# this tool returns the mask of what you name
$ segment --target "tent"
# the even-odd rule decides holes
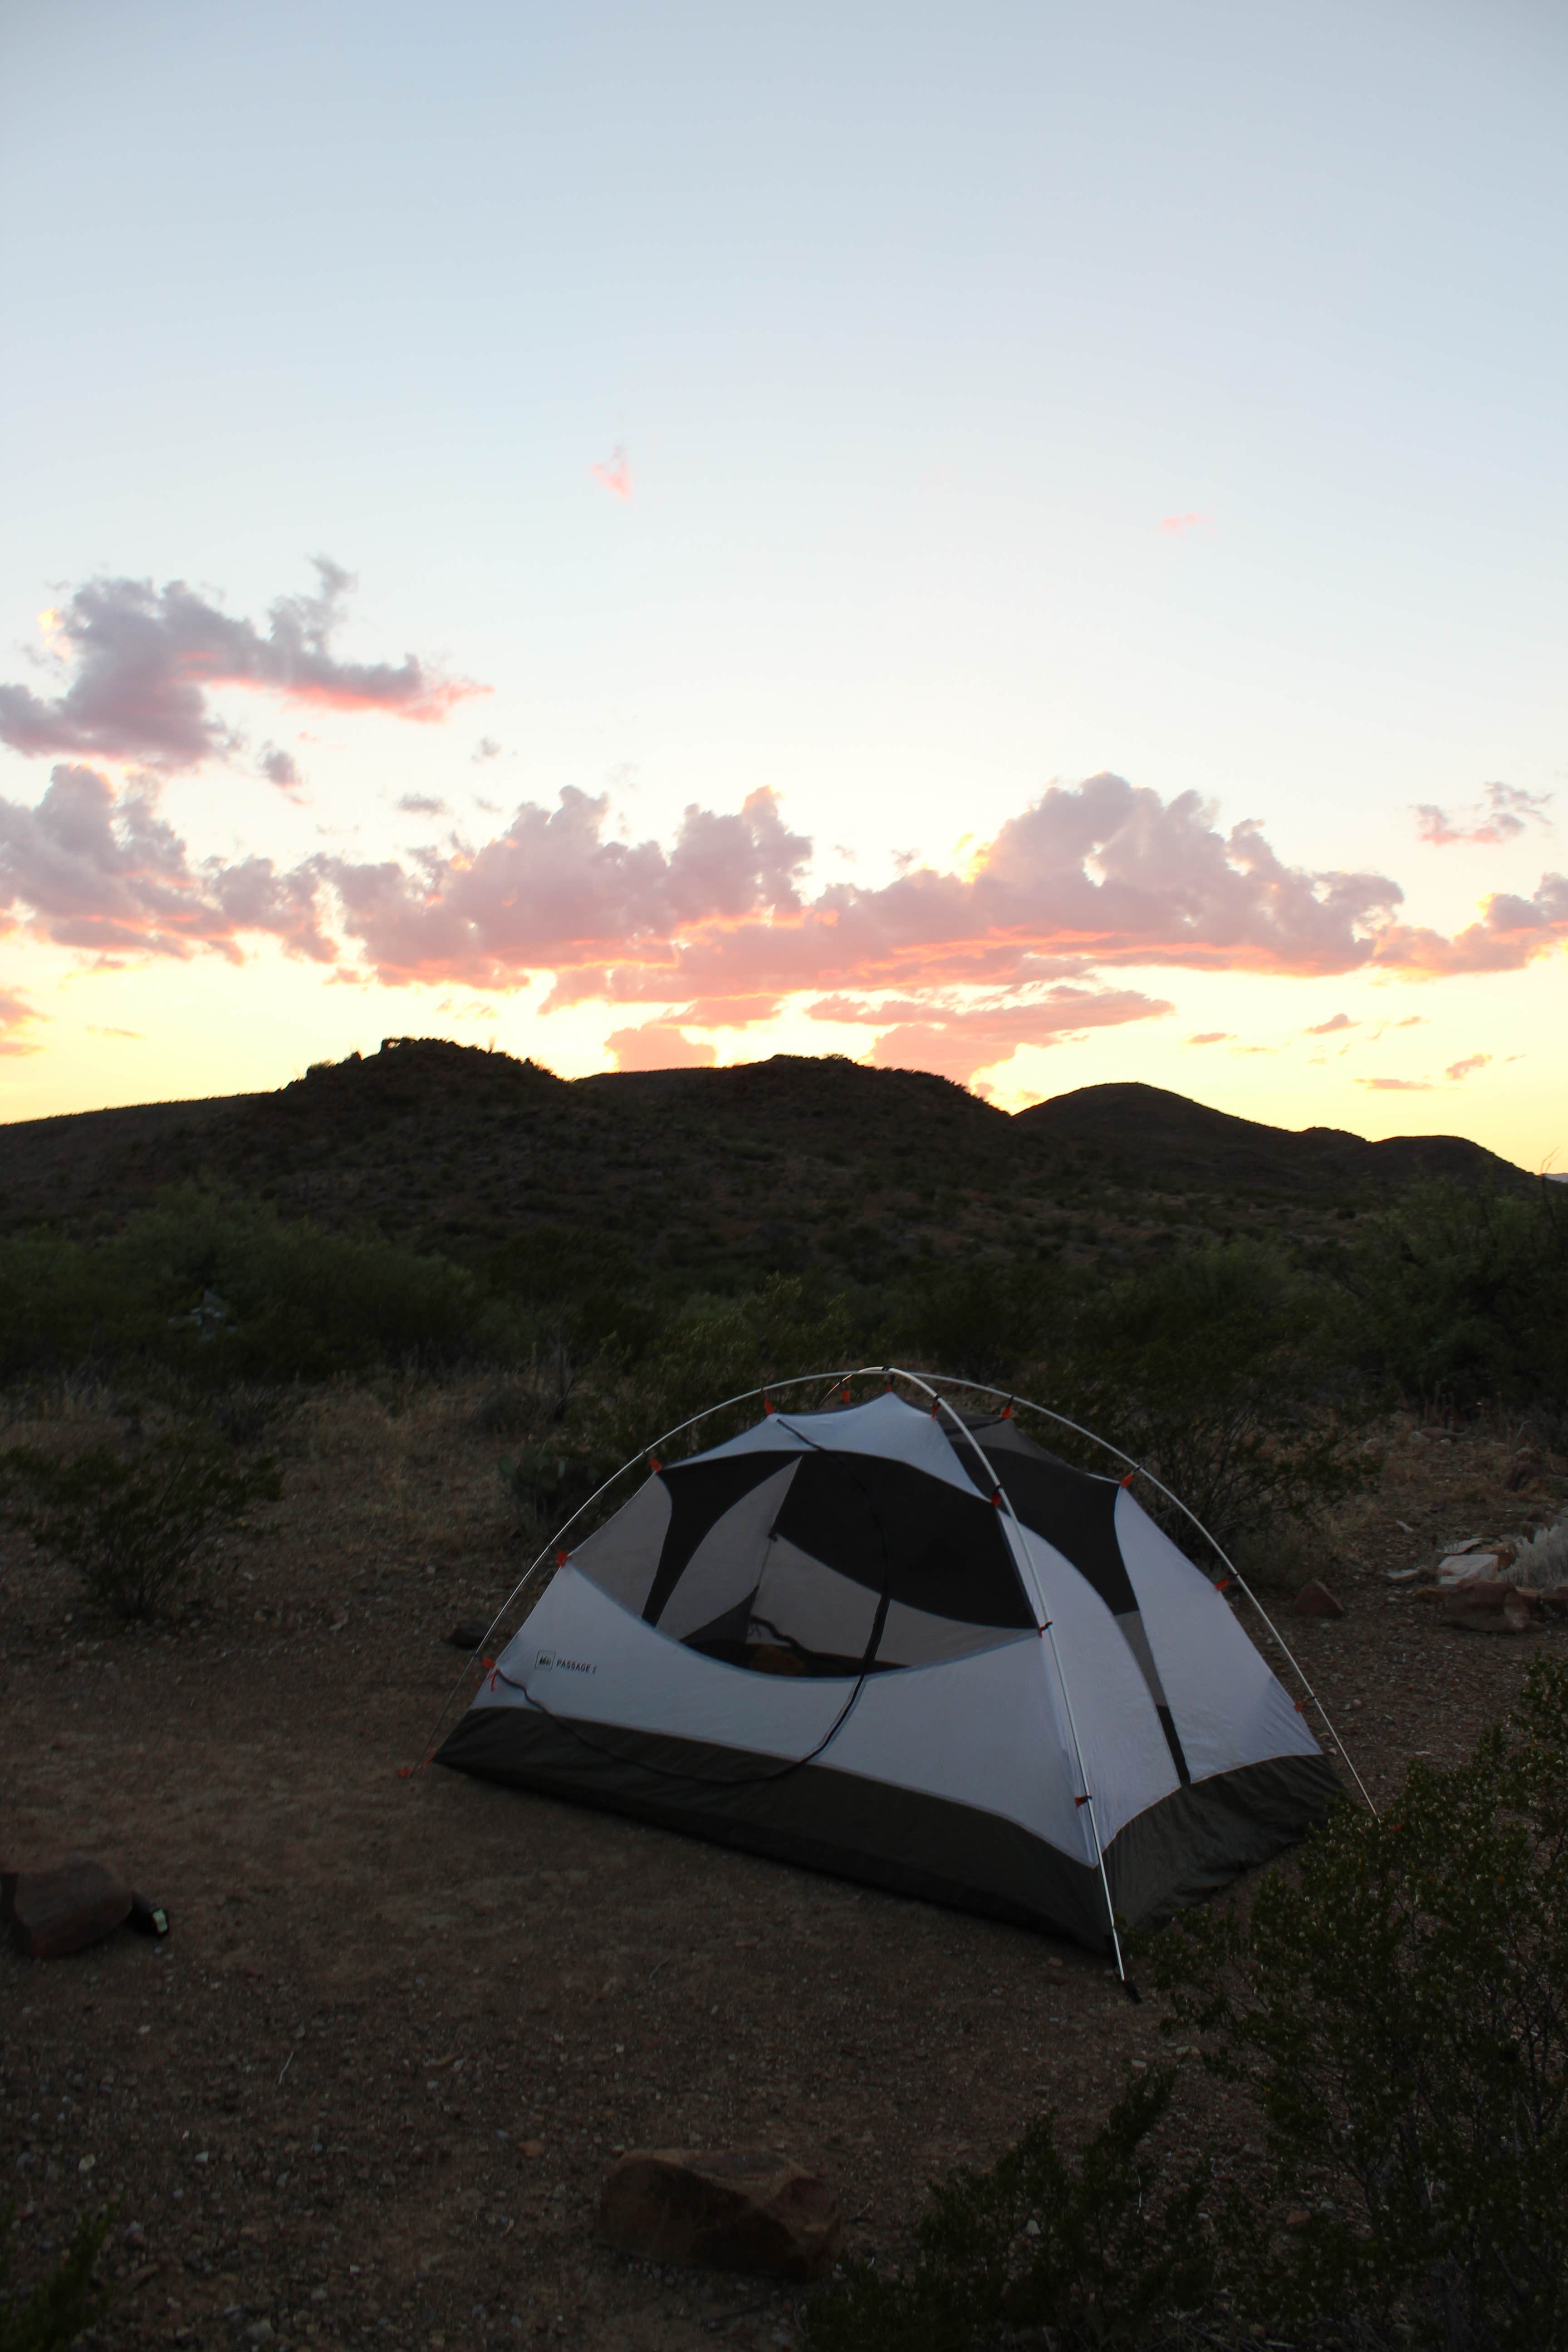
[[[904,1892],[1058,1931],[1121,1959],[1118,1927],[1157,1921],[1299,1840],[1340,1788],[1333,1768],[1226,1600],[1135,1500],[1130,1483],[1074,1467],[1026,1436],[1009,1410],[961,1415],[923,1376],[898,1375],[916,1399],[896,1392],[816,1410],[767,1409],[743,1433],[679,1461],[651,1458],[645,1484],[587,1539],[555,1553],[555,1573],[437,1755],[441,1764]]]

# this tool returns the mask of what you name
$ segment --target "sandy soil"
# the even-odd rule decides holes
[[[346,1394],[308,1408],[296,1423],[283,1504],[235,1547],[194,1628],[131,1633],[84,1615],[69,1578],[10,1546],[0,1599],[0,1849],[22,1861],[72,1845],[114,1857],[174,1920],[163,1947],[123,1935],[70,1961],[34,1964],[0,1953],[5,2189],[18,2201],[17,2271],[34,2276],[85,2204],[119,2207],[106,2267],[121,2286],[101,2345],[467,2347],[549,2340],[625,2352],[791,2342],[792,2291],[637,2266],[595,2244],[592,2198],[609,2156],[632,2145],[772,2144],[823,2172],[841,2195],[855,2247],[886,2257],[906,2246],[928,2180],[958,2158],[987,2162],[1046,2105],[1074,2132],[1096,2123],[1130,2067],[1159,2053],[1155,2006],[1131,2006],[1100,1962],[1068,1946],[434,1770],[406,1780],[462,1662],[441,1637],[504,1597],[523,1559],[495,1470],[503,1444],[470,1433],[473,1390]],[[1510,1700],[1534,1643],[1445,1630],[1421,1604],[1389,1598],[1385,1570],[1431,1560],[1444,1539],[1535,1524],[1566,1488],[1506,1435],[1427,1439],[1399,1430],[1378,1492],[1342,1517],[1321,1566],[1351,1613],[1288,1629],[1375,1798],[1394,1789],[1413,1753],[1452,1760]]]

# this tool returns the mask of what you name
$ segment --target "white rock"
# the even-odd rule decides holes
[[[1468,1551],[1464,1553],[1451,1554],[1441,1561],[1436,1571],[1436,1580],[1440,1586],[1458,1586],[1479,1579],[1490,1579],[1497,1568],[1499,1556],[1494,1553]]]

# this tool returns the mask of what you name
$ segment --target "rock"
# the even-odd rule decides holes
[[[1400,1569],[1385,1570],[1385,1581],[1395,1584],[1404,1584],[1418,1580],[1423,1572],[1417,1569]]]
[[[480,1649],[490,1628],[484,1622],[465,1620],[458,1622],[446,1638],[449,1645],[469,1654]]]
[[[17,1948],[28,1958],[51,1958],[65,1956],[101,1940],[120,1927],[132,1910],[132,1890],[105,1864],[75,1851],[37,1868],[0,1871],[0,1916],[10,1927]]]
[[[1496,1553],[1468,1549],[1447,1555],[1439,1563],[1436,1572],[1438,1584],[1446,1586],[1460,1585],[1478,1578],[1490,1578],[1499,1564]]]
[[[1467,1583],[1440,1596],[1439,1615],[1443,1622],[1463,1629],[1503,1634],[1523,1634],[1539,1622],[1539,1599],[1533,1592],[1493,1580]]]
[[[1292,1612],[1300,1617],[1332,1619],[1342,1619],[1346,1613],[1344,1606],[1320,1580],[1308,1580],[1297,1595]]]
[[[602,2237],[620,2250],[654,2261],[798,2279],[814,2278],[828,2269],[842,2247],[845,2225],[827,2185],[776,2151],[762,2149],[710,2150],[634,2150],[607,2170],[601,2188],[597,2227]]]

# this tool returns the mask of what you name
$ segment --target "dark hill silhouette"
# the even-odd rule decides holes
[[[1234,1208],[1204,1209],[1202,1196],[1299,1202],[1305,1214],[1379,1197],[1421,1175],[1521,1185],[1523,1173],[1461,1138],[1403,1138],[1375,1144],[1330,1129],[1292,1132],[1231,1117],[1155,1087],[1112,1085],[1079,1089],[1010,1117],[940,1076],[789,1055],[729,1068],[601,1075],[568,1082],[531,1062],[438,1040],[395,1039],[374,1055],[319,1066],[277,1092],[99,1111],[0,1126],[0,1227],[46,1223],[82,1234],[112,1229],[164,1187],[198,1180],[331,1226],[367,1226],[482,1260],[542,1230],[604,1236],[646,1263],[716,1285],[817,1263],[869,1281],[934,1249],[1124,1251],[1170,1237],[1171,1209],[1153,1195],[1186,1194],[1193,1223],[1231,1229]]]
[[[1450,1136],[1396,1137],[1374,1142],[1335,1129],[1282,1129],[1221,1112],[1172,1092],[1140,1083],[1113,1083],[1087,1087],[1037,1104],[1016,1115],[1016,1127],[1048,1145],[1090,1150],[1137,1181],[1163,1190],[1247,1191],[1304,1195],[1344,1195],[1401,1189],[1416,1181],[1441,1178],[1470,1185],[1489,1181],[1509,1188],[1529,1181],[1520,1170],[1470,1140]]]

